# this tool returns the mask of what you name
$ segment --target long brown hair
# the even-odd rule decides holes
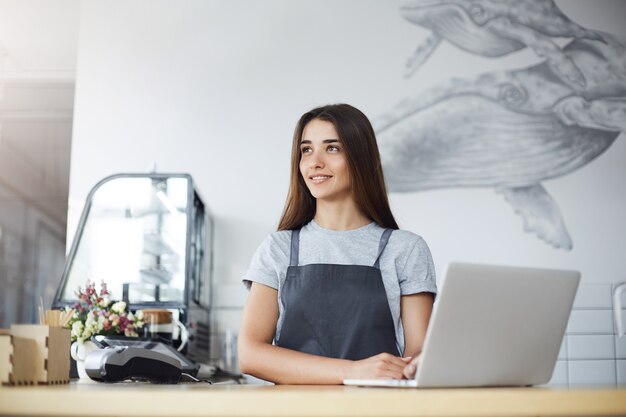
[[[359,110],[347,104],[334,104],[316,108],[302,115],[296,126],[293,139],[291,165],[291,176],[288,194],[283,213],[277,230],[298,229],[313,220],[316,209],[316,201],[308,189],[300,172],[299,166],[301,155],[300,144],[305,126],[312,120],[317,119],[332,123],[344,148],[354,200],[364,215],[384,228],[399,229],[390,209],[379,152],[374,131],[368,118]]]

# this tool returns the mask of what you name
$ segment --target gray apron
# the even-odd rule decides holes
[[[333,358],[359,360],[385,352],[398,356],[394,324],[390,310],[379,266],[380,257],[389,239],[392,229],[385,229],[381,237],[377,257],[373,266],[328,264],[313,264],[298,266],[299,252],[299,230],[292,230],[290,263],[281,295],[281,301],[284,308],[284,318],[279,338],[276,345],[298,351]]]

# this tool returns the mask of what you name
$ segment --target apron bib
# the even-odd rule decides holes
[[[276,345],[298,351],[328,357],[355,360],[364,359],[385,352],[398,356],[399,354],[396,343],[395,329],[379,267],[379,260],[393,229],[385,229],[381,237],[377,258],[373,266],[360,265],[314,264],[298,266],[299,250],[299,230],[292,230],[290,264],[280,298],[284,308],[284,317],[280,338],[276,341]]]

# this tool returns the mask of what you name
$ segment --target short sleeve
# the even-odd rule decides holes
[[[252,282],[256,282],[278,290],[281,275],[288,265],[288,253],[284,243],[279,237],[277,233],[273,233],[266,238],[261,244],[253,256],[248,270],[242,278],[243,283],[249,291]]]
[[[400,275],[400,283],[401,295],[406,295],[424,292],[437,293],[435,269],[430,250],[423,238],[419,237],[416,241],[409,255],[405,266]]]

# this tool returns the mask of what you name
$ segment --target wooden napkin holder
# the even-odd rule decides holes
[[[42,384],[58,384],[69,383],[70,359],[69,353],[71,341],[69,329],[56,326],[25,324],[21,325],[11,325],[10,332],[10,343],[7,343],[6,334],[0,336],[0,377],[3,384],[19,385]],[[9,365],[5,364],[8,356]]]
[[[9,383],[12,370],[11,357],[13,351],[9,329],[0,329],[0,384],[5,385]]]

